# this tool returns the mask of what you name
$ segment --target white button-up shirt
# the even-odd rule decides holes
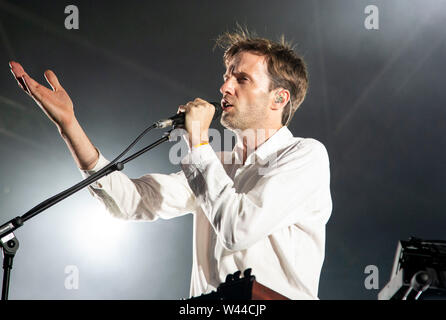
[[[149,174],[136,179],[131,179],[121,172],[114,172],[88,187],[93,195],[102,201],[109,212],[117,218],[152,221],[161,218],[167,219],[190,213],[194,214],[193,247],[193,260],[190,295],[195,296],[215,290],[227,275],[250,268],[258,282],[292,299],[317,299],[319,280],[325,249],[325,227],[332,210],[330,187],[329,159],[325,147],[318,140],[293,137],[287,127],[283,127],[249,155],[243,165],[243,147],[240,140],[232,152],[215,153],[210,145],[204,145],[192,149],[181,161],[182,171],[168,175],[162,174]],[[92,171],[82,171],[85,177],[103,168],[108,162],[101,154],[98,163]]]

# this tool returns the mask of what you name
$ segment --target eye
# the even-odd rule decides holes
[[[248,78],[244,77],[240,77],[236,80],[239,82],[243,82],[248,81]]]

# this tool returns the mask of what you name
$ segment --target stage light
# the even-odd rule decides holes
[[[75,235],[76,247],[85,253],[90,259],[107,261],[112,260],[118,256],[117,248],[119,243],[123,238],[123,236],[128,228],[128,222],[114,218],[108,214],[102,206],[98,205],[87,209],[77,220],[75,227],[74,225]]]

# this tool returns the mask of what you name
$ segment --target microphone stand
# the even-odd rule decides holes
[[[164,134],[164,136],[153,143],[130,156],[121,161],[114,163],[110,163],[106,166],[94,174],[66,190],[42,202],[24,214],[13,219],[0,226],[0,248],[2,249],[3,257],[3,267],[4,271],[3,275],[2,292],[1,300],[8,300],[10,277],[10,270],[12,269],[13,259],[19,247],[19,241],[12,232],[24,225],[24,222],[30,219],[45,210],[103,177],[115,171],[120,171],[124,169],[124,164],[134,159],[164,142],[169,140],[172,129]]]

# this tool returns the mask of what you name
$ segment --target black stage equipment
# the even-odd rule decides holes
[[[378,300],[446,300],[446,241],[440,240],[424,240],[412,237],[407,241],[400,240],[397,247],[392,271],[390,280],[384,288],[378,293]]]

